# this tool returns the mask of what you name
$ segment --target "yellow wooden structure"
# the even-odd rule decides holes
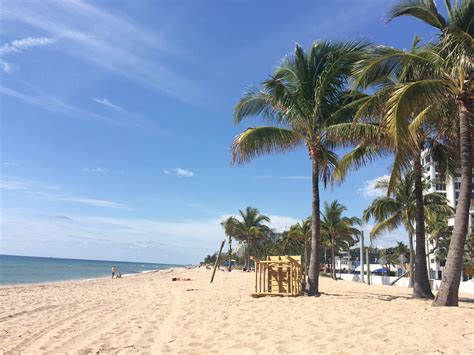
[[[268,296],[299,296],[302,292],[302,284],[304,277],[301,265],[301,256],[270,256],[265,260],[260,260],[255,257],[251,257],[255,264],[255,291],[252,295],[253,297]]]

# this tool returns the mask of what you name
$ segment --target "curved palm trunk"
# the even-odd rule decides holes
[[[434,297],[429,282],[427,270],[425,240],[425,230],[424,207],[423,195],[422,178],[421,153],[419,149],[414,159],[414,165],[415,183],[414,190],[416,202],[416,210],[415,214],[416,228],[415,234],[416,238],[415,269],[413,293],[413,298],[433,299]]]
[[[414,285],[414,256],[413,239],[413,235],[410,231],[409,234],[409,285],[408,287],[412,288]]]
[[[320,211],[319,188],[319,166],[313,154],[311,154],[312,166],[312,191],[313,195],[312,210],[312,225],[311,248],[311,253],[308,277],[308,282],[306,292],[308,296],[315,296],[319,295],[319,279],[320,263],[319,259],[320,239]]]
[[[464,246],[468,229],[469,217],[469,212],[471,201],[472,168],[473,164],[472,159],[471,124],[472,116],[467,107],[468,103],[466,98],[466,102],[461,102],[459,106],[460,114],[460,138],[461,160],[461,184],[459,197],[455,217],[454,227],[448,252],[445,269],[439,291],[433,303],[434,306],[458,306],[458,294],[463,262]]]
[[[333,236],[331,239],[331,270],[332,278],[335,280],[337,280],[335,265],[336,265],[335,260],[335,241]]]

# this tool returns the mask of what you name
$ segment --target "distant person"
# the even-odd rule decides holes
[[[112,266],[112,279],[116,277],[117,275],[117,270],[116,266]]]
[[[190,278],[174,277],[170,280],[175,281],[191,281],[191,279]]]

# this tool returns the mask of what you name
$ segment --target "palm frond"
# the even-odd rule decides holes
[[[284,152],[293,149],[302,144],[302,136],[292,130],[269,126],[261,126],[263,127],[249,128],[235,138],[231,146],[232,154],[232,162],[240,164],[248,161],[257,156],[277,152]]]
[[[443,16],[438,11],[436,4],[433,0],[405,0],[400,2],[396,5],[391,8],[388,14],[388,21],[390,21],[397,17],[404,16],[411,16],[417,18],[422,21],[432,26],[442,30],[447,26],[447,23]]]

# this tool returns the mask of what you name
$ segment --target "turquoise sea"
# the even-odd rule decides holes
[[[111,270],[112,266],[116,266],[123,276],[133,274],[156,270],[166,269],[181,266],[166,264],[113,261],[93,260],[71,259],[36,257],[22,256],[0,255],[0,285],[40,283],[57,281],[79,279],[85,279],[111,276]]]

